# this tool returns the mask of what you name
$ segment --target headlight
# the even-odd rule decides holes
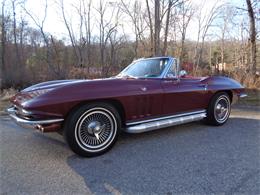
[[[48,89],[41,89],[29,92],[30,97],[33,98],[37,97],[46,93],[52,90],[52,88]]]
[[[31,112],[19,107],[15,107],[17,112],[17,114],[21,115],[22,116],[29,116],[33,113]]]

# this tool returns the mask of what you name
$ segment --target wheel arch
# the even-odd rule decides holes
[[[230,103],[234,102],[233,101],[233,94],[232,90],[219,90],[215,92],[214,95],[218,93],[224,92],[227,93],[230,99]]]
[[[105,103],[113,106],[118,112],[119,113],[122,126],[126,125],[125,124],[126,117],[125,110],[123,105],[119,100],[111,98],[106,99],[90,100],[83,101],[73,106],[66,115],[65,117],[65,121],[68,116],[80,107],[87,104],[96,103]]]

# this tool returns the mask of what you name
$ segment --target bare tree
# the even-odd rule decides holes
[[[59,2],[58,3],[61,9],[62,16],[62,20],[63,20],[68,33],[69,37],[73,50],[74,56],[75,56],[77,60],[77,64],[80,68],[87,65],[87,69],[89,73],[89,66],[92,64],[91,59],[91,16],[92,0],[79,0],[75,2],[76,3],[71,5],[76,11],[77,16],[78,15],[79,19],[77,20],[79,23],[79,27],[75,28],[75,22],[73,25],[74,20],[73,22],[68,20],[68,14],[66,11],[65,5],[64,4],[64,0],[59,0]]]
[[[72,45],[74,54],[77,59],[77,65],[81,67],[83,66],[83,59],[81,47],[77,44],[77,41],[73,30],[72,23],[71,25],[67,19],[66,15],[67,15],[65,11],[64,2],[63,0],[60,0],[60,4],[62,15],[63,20],[69,35],[70,40]],[[80,28],[79,33],[82,38],[82,23],[83,21],[82,16],[83,18],[81,11],[81,0],[80,3],[80,8],[78,8],[75,6],[80,16]]]
[[[17,75],[19,79],[16,80],[18,81],[16,82],[21,83],[22,77],[24,70],[24,65],[22,61],[21,62],[21,57],[18,42],[18,35],[17,30],[18,30],[17,26],[16,11],[16,6],[22,3],[22,1],[16,0],[12,0],[11,4],[12,4],[13,23],[13,34],[15,50],[15,56],[16,54],[15,63],[15,69],[16,67],[18,71],[17,72],[18,75]],[[21,28],[20,31],[22,30]]]
[[[148,15],[148,23],[150,30],[150,39],[151,51],[152,55],[157,56],[162,55],[166,55],[168,42],[168,38],[169,28],[171,13],[173,7],[178,5],[179,1],[180,0],[170,0],[164,1],[154,0],[154,15],[151,14],[151,8],[149,3],[148,0],[146,0],[146,4]],[[161,33],[163,27],[164,29],[163,49],[162,47],[161,49]],[[152,22],[152,17],[154,16],[154,22]]]
[[[112,67],[117,68],[116,65],[120,65],[118,64],[118,60],[120,57],[119,53],[120,49],[122,49],[125,38],[125,36],[120,36],[118,35],[118,31],[114,31],[109,38],[110,48],[109,64],[106,69],[105,74],[107,77],[109,74],[109,72],[111,72]]]
[[[162,55],[166,55],[167,49],[168,38],[169,24],[171,12],[171,9],[173,5],[173,1],[171,0],[168,2],[168,6],[166,12],[167,13],[165,26],[164,36],[164,40],[163,45]]]
[[[17,26],[16,17],[16,5],[17,1],[16,0],[12,0],[12,5],[13,21],[13,34],[15,47],[16,59],[16,68],[17,66],[20,62],[20,58],[18,46],[17,39],[17,28],[16,24]]]
[[[105,4],[103,0],[100,0],[99,3],[99,7],[96,9],[99,16],[98,22],[99,32],[99,42],[100,60],[100,64],[102,68],[102,75],[104,75],[106,71],[107,65],[105,61],[106,59],[106,53],[105,53],[108,42],[111,35],[117,30],[119,19],[119,15],[120,7],[116,6],[112,5],[114,4],[109,3],[112,9],[111,15],[107,20],[105,15],[107,10],[108,5],[106,2]]]
[[[85,27],[85,35],[86,33],[85,37],[87,52],[86,50],[87,54],[88,70],[88,74],[89,72],[89,66],[93,65],[92,64],[91,59],[91,47],[90,49],[91,45],[91,10],[92,0],[89,0],[87,5],[85,4],[85,0],[83,0],[83,7],[84,13],[83,15]]]
[[[184,49],[187,29],[193,15],[194,15],[195,11],[195,10],[191,2],[192,1],[186,1],[182,0],[179,10],[178,17],[179,15],[179,19],[177,23],[178,25],[179,30],[181,34],[181,38],[180,55],[180,64],[184,63],[183,62],[184,54]]]
[[[228,4],[224,6],[223,6],[221,10],[219,11],[221,11],[219,19],[220,23],[221,24],[217,25],[220,30],[220,36],[216,35],[214,36],[219,37],[220,41],[220,61],[223,67],[225,63],[225,58],[226,50],[225,48],[227,36],[229,32],[229,25],[233,23],[234,12],[233,7]],[[222,70],[222,75],[224,72],[224,67]]]
[[[251,68],[251,73],[254,77],[254,80],[256,80],[256,35],[255,18],[255,14],[253,9],[251,0],[246,0],[248,13],[250,26],[249,30],[250,38],[250,57]]]
[[[5,15],[5,0],[2,1],[1,10],[2,11],[1,18],[1,68],[0,75],[2,79],[1,81],[0,79],[0,88],[2,89],[3,86],[6,86],[7,80],[6,69],[5,56],[6,40],[6,32]]]
[[[25,61],[24,56],[25,58],[24,49],[25,45],[24,43],[25,39],[24,41],[25,37],[25,29],[27,25],[27,22],[26,22],[24,17],[22,16],[20,17],[19,32],[19,40],[20,56],[20,60],[22,61],[23,69],[26,67],[24,67],[25,65]]]
[[[160,32],[161,28],[160,11],[160,2],[159,0],[155,0],[155,4],[154,8],[155,12],[154,17],[154,56],[159,56],[161,54],[160,47]]]
[[[215,20],[219,13],[219,9],[223,6],[222,5],[218,5],[218,1],[217,0],[210,10],[208,14],[204,15],[203,16],[202,8],[203,10],[203,6],[201,6],[198,17],[198,32],[197,41],[195,49],[194,62],[195,66],[194,73],[196,76],[198,68],[201,62],[201,58],[202,58],[205,40],[206,37],[209,29],[212,25],[213,21]]]
[[[144,42],[141,40],[145,38],[144,37],[143,32],[144,32],[146,28],[143,24],[143,18],[142,7],[141,3],[137,0],[135,0],[133,4],[132,5],[130,0],[127,4],[125,1],[121,0],[122,8],[121,10],[123,11],[129,16],[134,27],[135,39],[135,44],[134,49],[135,57],[137,57],[139,56],[138,52],[139,42],[142,42],[143,47],[144,46]]]
[[[152,20],[152,16],[150,7],[149,2],[150,1],[146,0],[146,5],[148,14],[149,22],[148,21],[150,32],[150,54],[152,55],[154,52],[154,32],[153,28],[154,29]]]
[[[44,9],[44,15],[42,19],[41,20],[36,16],[34,16],[31,12],[27,10],[25,6],[23,6],[23,9],[27,15],[31,18],[34,23],[39,29],[43,39],[44,43],[46,47],[46,52],[45,59],[47,63],[50,76],[53,72],[56,76],[60,77],[60,72],[56,70],[55,66],[52,64],[51,60],[52,56],[51,45],[49,41],[49,39],[48,32],[47,34],[44,30],[44,26],[47,16],[48,4],[48,0],[45,0]]]
[[[218,0],[214,0],[213,7],[207,7],[207,0],[204,0],[197,8],[192,0],[147,0],[143,2],[139,0],[121,0],[117,1],[101,0],[97,2],[90,0],[75,0],[71,3],[65,0],[45,0],[40,3],[43,15],[38,16],[37,12],[28,9],[29,0],[1,0],[0,56],[0,75],[2,87],[21,87],[25,85],[50,79],[65,78],[79,78],[107,76],[129,63],[136,57],[146,56],[171,55],[180,57],[180,62],[194,63],[194,74],[209,74],[208,65],[212,66],[220,63],[228,65],[225,73],[248,86],[254,87],[260,83],[256,74],[257,62],[258,62],[257,49],[258,20],[260,15],[256,9],[259,0],[245,0],[247,7],[238,8],[230,2],[223,10]],[[47,14],[49,13],[51,1],[56,2],[59,8],[59,16],[67,34],[56,37],[47,32]],[[187,40],[188,30],[192,22],[198,21],[196,40]],[[21,77],[23,69],[26,76]]]

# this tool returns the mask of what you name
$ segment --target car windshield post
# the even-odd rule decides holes
[[[166,67],[164,72],[162,76],[162,78],[176,78],[174,79],[178,78],[178,66],[177,59],[173,58],[170,58],[170,60],[167,67]]]

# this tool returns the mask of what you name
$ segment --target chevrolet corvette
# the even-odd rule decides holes
[[[134,61],[116,76],[104,79],[82,80],[59,80],[40,83],[27,88],[21,91],[10,99],[12,106],[6,110],[12,119],[19,124],[25,127],[31,127],[42,132],[58,132],[63,135],[68,145],[76,154],[86,157],[99,155],[109,150],[115,143],[120,132],[123,131],[130,133],[140,133],[172,126],[189,122],[201,120],[210,125],[220,126],[227,122],[231,109],[231,104],[235,103],[238,99],[246,96],[244,87],[236,81],[230,78],[218,76],[198,77],[193,77],[186,75],[186,71],[181,70],[177,59],[172,57],[157,57],[153,58],[144,58]]]

